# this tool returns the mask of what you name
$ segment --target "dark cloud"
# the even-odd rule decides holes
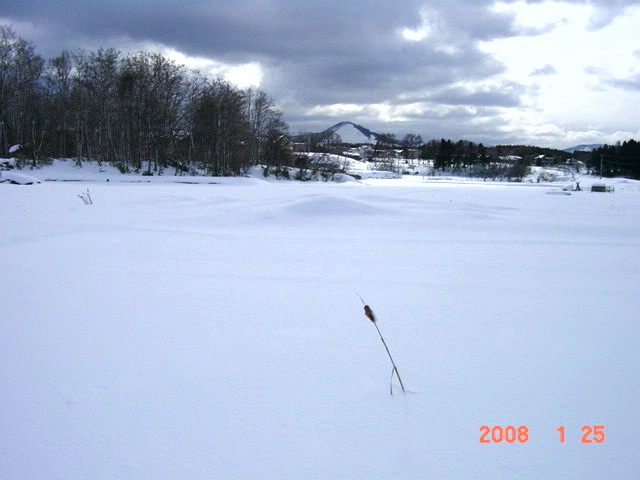
[[[526,91],[525,87],[513,82],[503,82],[500,85],[491,87],[473,88],[459,86],[447,87],[438,91],[425,96],[425,100],[445,105],[462,105],[484,107],[515,107],[521,104],[520,98]]]
[[[45,57],[52,57],[64,49],[108,47],[122,48],[127,44],[156,43],[171,47],[187,55],[209,58],[232,64],[259,62],[264,72],[262,87],[281,104],[293,129],[301,129],[315,121],[314,130],[333,120],[332,116],[307,115],[315,105],[348,104],[387,104],[392,108],[413,101],[460,107],[456,112],[476,118],[490,107],[512,108],[520,105],[525,89],[513,83],[504,83],[497,87],[485,87],[486,81],[503,72],[506,67],[481,49],[481,42],[520,36],[540,35],[559,27],[556,22],[533,27],[517,26],[514,13],[493,10],[494,0],[401,0],[397,2],[377,0],[322,1],[278,0],[136,0],[87,1],[83,0],[2,0],[0,18],[23,25],[33,25],[28,38]],[[631,5],[638,5],[638,0],[590,0],[597,9],[590,27],[601,28]],[[437,120],[427,112],[420,115],[404,113],[404,118],[420,119],[426,130]],[[551,75],[556,73],[552,64],[533,71],[531,75]],[[440,124],[459,131],[455,124],[438,116]],[[405,28],[417,33],[413,38],[403,38]],[[456,85],[475,83],[480,86],[465,88]],[[583,5],[586,0],[568,0]]]

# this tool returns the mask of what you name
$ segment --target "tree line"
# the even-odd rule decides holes
[[[403,149],[403,157],[408,158],[418,152],[418,158],[434,160],[434,169],[448,172],[488,178],[506,177],[517,179],[525,175],[529,166],[559,165],[567,167],[576,167],[576,160],[583,162],[590,173],[610,177],[621,176],[640,180],[640,142],[633,139],[611,145],[605,145],[590,152],[571,152],[550,148],[525,145],[499,145],[486,147],[481,143],[477,144],[466,140],[453,141],[448,139],[434,140],[423,142],[420,136],[409,134],[399,141],[394,139],[396,145]],[[394,138],[389,133],[388,138]]]
[[[624,142],[613,145],[605,145],[592,151],[588,159],[588,163],[593,172],[606,177],[612,177],[621,176],[636,179],[640,179],[640,142],[633,140],[629,140]]]
[[[498,179],[521,180],[528,172],[528,167],[532,166],[568,164],[572,155],[565,151],[548,148],[523,145],[504,145],[486,146],[482,143],[475,143],[467,140],[433,139],[425,142],[420,135],[408,134],[399,140],[392,132],[379,136],[367,159],[374,162],[378,159],[382,159],[382,169],[386,169],[399,173],[407,170],[403,164],[412,164],[418,161],[425,161],[432,165],[434,170],[453,175],[459,175],[489,179]],[[333,146],[325,144],[317,150],[325,149],[337,154],[347,145],[339,144]],[[336,135],[337,141],[341,139]],[[403,162],[399,163],[400,158]]]
[[[90,52],[71,53],[66,51],[47,61],[36,53],[33,45],[21,38],[9,27],[0,26],[0,151],[4,155],[20,144],[20,153],[35,165],[50,158],[75,158],[79,165],[88,160],[114,164],[123,172],[132,171],[153,174],[169,169],[174,173],[199,171],[211,175],[236,175],[251,165],[260,163],[268,165],[286,161],[287,149],[282,140],[289,130],[272,98],[260,89],[240,89],[220,78],[211,79],[157,53],[140,52],[125,55],[116,49],[100,49]]]

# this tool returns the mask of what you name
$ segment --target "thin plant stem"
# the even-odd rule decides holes
[[[383,337],[377,324],[374,321],[374,325],[377,331],[384,346],[389,357],[393,367],[392,369],[391,380],[393,377],[393,373],[395,373],[398,379],[403,392],[406,392],[398,370],[396,365],[393,359],[389,349]],[[392,390],[391,393],[392,395]]]
[[[392,364],[392,368],[390,384],[390,392],[393,396],[393,391],[392,386],[394,372],[398,379],[403,392],[405,392],[405,389],[397,367],[394,361],[389,349],[379,328],[377,324],[375,316],[371,308],[364,301],[360,295],[358,295],[362,302],[364,306],[364,311],[365,315],[374,325],[378,333],[388,355]]]

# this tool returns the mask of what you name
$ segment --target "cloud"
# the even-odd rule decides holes
[[[495,107],[514,107],[521,104],[521,98],[525,93],[525,87],[514,82],[502,82],[498,85],[482,86],[460,84],[446,87],[426,96],[429,101],[447,105],[461,105]]]
[[[45,27],[54,41],[39,43],[38,48],[48,56],[56,55],[55,47],[76,45],[92,48],[126,42],[133,45],[143,42],[158,43],[192,57],[206,57],[222,62],[237,64],[254,63],[264,67],[266,84],[271,70],[287,85],[270,83],[280,94],[287,89],[306,103],[328,94],[328,102],[356,100],[363,101],[365,96],[372,101],[389,100],[394,92],[442,85],[463,78],[483,78],[500,72],[500,66],[477,48],[477,40],[510,35],[510,16],[489,11],[484,2],[444,1],[429,2],[430,7],[425,9],[420,1],[407,1],[397,4],[379,0],[340,2],[303,2],[291,0],[262,1],[258,0],[229,0],[225,2],[160,0],[85,2],[79,0],[55,1],[6,1],[5,15],[16,20],[28,20]],[[419,28],[428,24],[431,34],[418,41],[409,41],[397,32],[403,29]]]
[[[506,0],[496,2],[495,6],[500,10],[510,8],[515,4],[521,7],[527,5],[542,5],[541,12],[549,11],[549,7],[563,4],[569,6],[578,6],[589,5],[592,11],[588,19],[587,28],[592,31],[596,31],[608,26],[619,17],[624,15],[630,7],[638,7],[638,0],[564,0],[560,2],[556,0]],[[542,34],[547,29],[562,23],[562,22],[553,22],[541,28]]]
[[[640,92],[640,72],[626,78],[614,78],[606,80],[605,82],[610,85],[615,87],[637,92]]]
[[[612,87],[634,92],[640,91],[640,72],[636,72],[626,76],[618,77],[612,74],[609,69],[597,66],[590,66],[584,69],[587,74],[595,77],[599,87],[601,89],[608,87]]]
[[[552,65],[548,64],[544,66],[534,70],[528,75],[531,76],[539,76],[556,75],[558,72],[556,68]]]
[[[523,108],[532,101],[534,89],[526,84],[530,76],[541,82],[562,77],[558,63],[543,59],[526,66],[525,80],[506,75],[512,66],[484,46],[493,42],[523,42],[530,38],[542,39],[565,28],[571,12],[586,8],[584,0],[537,0],[496,2],[492,0],[402,0],[397,3],[379,0],[319,1],[305,0],[191,0],[155,0],[88,2],[81,0],[4,0],[0,22],[14,24],[18,33],[31,40],[45,57],[54,57],[63,49],[110,47],[126,50],[153,49],[205,72],[222,73],[241,86],[259,84],[279,103],[293,131],[300,129],[322,130],[340,114],[374,129],[403,129],[429,137],[431,132],[448,137],[464,134],[487,137],[514,134],[505,125],[512,120],[506,113]],[[637,0],[591,0],[587,28],[602,30],[637,4]],[[635,77],[629,77],[617,87],[634,89]],[[551,6],[556,6],[557,15],[548,15]],[[395,122],[385,127],[384,121]]]
[[[624,14],[627,9],[632,6],[637,6],[638,2],[633,0],[611,0],[609,1],[597,1],[593,2],[594,6],[593,12],[589,20],[588,28],[593,31],[599,30],[609,25],[620,16]]]

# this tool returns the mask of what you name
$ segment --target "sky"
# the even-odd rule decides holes
[[[292,133],[321,131],[340,121],[352,121],[379,133],[422,135],[423,139],[464,139],[487,145],[518,143],[563,148],[579,144],[613,143],[640,136],[640,0],[505,1],[481,0],[399,0],[395,2],[376,0],[189,0],[83,1],[0,0],[0,25],[10,26],[22,37],[34,44],[39,54],[49,59],[65,49],[73,51],[111,47],[127,52],[143,50],[160,52],[180,63],[210,75],[221,75],[241,88],[256,86],[267,92],[282,110]]]

